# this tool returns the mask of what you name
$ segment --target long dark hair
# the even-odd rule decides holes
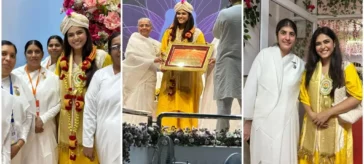
[[[187,11],[188,15],[188,19],[185,24],[185,27],[182,33],[182,38],[185,39],[186,39],[185,34],[191,30],[194,26],[194,19],[192,14],[188,12]],[[181,25],[178,21],[177,17],[177,13],[176,13],[174,18],[173,25],[171,28],[172,30],[171,34],[170,34],[172,38],[171,37],[171,41],[174,41],[176,39],[176,35],[177,29],[179,26],[180,25]],[[187,39],[189,43],[193,41],[193,34],[191,37]]]
[[[6,45],[13,46],[15,50],[15,54],[17,54],[17,49],[15,45],[16,44],[14,44],[11,42],[7,40],[2,40],[2,46]]]
[[[30,40],[25,44],[24,53],[26,55],[27,50],[30,45],[34,45],[37,46],[41,51],[43,56],[44,54],[43,47],[41,43],[37,40]]]
[[[49,43],[52,39],[56,39],[61,45],[62,47],[63,45],[63,41],[61,37],[57,35],[53,35],[49,37],[47,41],[47,45],[48,47]]]
[[[342,67],[342,55],[341,53],[339,41],[336,35],[330,28],[326,27],[319,27],[314,33],[311,40],[309,47],[309,54],[307,59],[306,68],[306,79],[305,83],[306,87],[309,87],[309,83],[312,77],[314,71],[318,62],[320,62],[321,58],[316,51],[316,40],[319,35],[322,34],[329,36],[333,41],[335,46],[334,50],[331,55],[330,58],[329,76],[333,81],[333,88],[331,91],[330,96],[333,97],[335,89],[344,86],[344,75]]]
[[[86,32],[87,40],[85,44],[82,49],[82,60],[85,60],[87,56],[89,56],[92,51],[93,45],[91,38],[91,36],[89,30],[83,27],[82,27],[85,31]],[[88,87],[94,74],[97,70],[98,69],[96,63],[94,59],[91,63],[91,67],[85,72],[86,74],[87,79],[86,83],[86,87]],[[68,40],[68,30],[65,35],[64,42],[64,54],[68,59],[70,55],[71,54],[72,48],[69,43]]]

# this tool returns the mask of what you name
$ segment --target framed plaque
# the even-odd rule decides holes
[[[212,54],[213,49],[213,45],[211,44],[202,44],[180,43],[175,43],[177,44],[172,44],[168,47],[166,56],[162,58],[166,61],[162,64],[161,65],[161,69],[167,70],[184,71],[191,71],[202,72],[206,71],[208,64]]]

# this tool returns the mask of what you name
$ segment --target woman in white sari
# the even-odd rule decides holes
[[[2,111],[1,112],[2,117],[1,124],[1,133],[2,149],[1,147],[2,164],[9,164],[11,160],[10,158],[11,156],[10,150],[11,146],[11,125],[12,109],[14,109],[14,105],[13,105],[15,101],[14,97],[10,94],[8,90],[1,89],[2,93],[1,94],[1,102],[2,100],[1,107]]]
[[[217,114],[217,109],[216,100],[213,99],[214,85],[213,76],[214,78],[214,63],[208,65],[209,66],[205,74],[205,87],[203,92],[203,96],[201,101],[201,105],[200,112],[198,113],[205,114]],[[199,128],[206,128],[210,130],[215,130],[217,121],[216,119],[199,119]],[[233,131],[237,129],[241,129],[241,121],[239,120],[231,120],[230,123],[230,131]],[[241,114],[239,104],[237,100],[234,100],[232,106],[232,110],[231,115],[237,114],[237,115]],[[214,50],[212,55],[212,59],[216,57],[217,49],[218,43],[219,45],[219,40],[215,38],[214,38],[212,42],[210,43],[214,45]]]
[[[42,66],[43,67],[51,71],[51,72],[55,72],[56,66],[56,64],[63,51],[63,41],[61,37],[57,35],[52,35],[54,36],[50,36],[47,42],[47,48],[49,56],[44,59],[41,64]]]
[[[15,45],[9,41],[2,40],[2,89],[10,93],[14,98],[13,109],[7,109],[12,111],[11,123],[13,127],[11,130],[11,164],[23,164],[22,159],[24,153],[24,144],[28,142],[29,135],[34,132],[34,126],[32,127],[33,116],[35,116],[35,102],[32,95],[30,90],[21,78],[17,76],[13,73],[11,73],[15,65],[16,61],[16,56],[17,50]]]
[[[96,151],[98,154],[99,162],[102,164],[119,164],[121,161],[120,140],[121,134],[121,125],[120,121],[121,117],[120,113],[121,109],[121,104],[120,100],[121,90],[120,55],[121,55],[120,48],[120,33],[114,33],[110,38],[108,44],[109,50],[113,63],[113,65],[108,66],[95,72],[85,97],[85,104],[83,126],[83,147],[84,145],[83,154],[92,161],[95,159],[94,148],[96,145]]]
[[[155,88],[157,80],[157,71],[159,64],[158,64],[161,60],[159,56],[160,52],[160,42],[157,41],[149,37],[152,26],[149,19],[143,18],[138,21],[138,32],[133,33],[129,39],[125,53],[126,59],[122,62],[123,70],[123,108],[134,110],[140,110],[150,112],[153,116],[156,108],[154,103],[155,97]],[[142,122],[146,123],[146,117],[136,116],[128,114],[123,114],[123,122],[134,124],[138,124]]]
[[[297,28],[294,22],[288,19],[283,19],[277,24],[276,33],[278,45],[261,50],[254,61],[245,85],[244,92],[244,140],[250,139],[251,164],[265,163],[278,164],[297,164],[297,149],[299,132],[298,107],[299,86],[302,73],[304,70],[304,62],[297,56],[291,52],[291,50],[296,40]]]
[[[41,60],[44,54],[42,44],[36,40],[29,40],[25,46],[25,53],[27,64],[14,70],[13,73],[17,75],[26,83],[28,88],[33,91],[33,95],[31,97],[36,101],[36,116],[32,123],[35,128],[35,133],[29,133],[28,141],[24,146],[24,151],[28,153],[23,153],[22,164],[34,163],[41,164],[58,164],[58,155],[56,135],[56,123],[55,116],[59,113],[60,105],[59,81],[56,75],[45,68],[41,66]]]

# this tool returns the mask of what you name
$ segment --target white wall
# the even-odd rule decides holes
[[[60,26],[61,22],[65,15],[64,13],[60,15],[60,9],[63,3],[63,0],[39,0],[35,1],[23,0],[3,0],[2,3],[2,39],[12,41],[17,47],[18,52],[17,55],[17,60],[15,68],[24,65],[26,62],[24,52],[24,47],[27,41],[32,40],[37,40],[41,42],[45,53],[44,57],[48,56],[46,43],[49,36],[54,35],[58,35],[64,38],[60,31]]]
[[[259,24],[253,29],[254,28],[249,28],[249,34],[251,37],[250,41],[245,42],[244,53],[244,75],[248,75],[252,64],[256,56],[259,52],[260,51],[259,46],[259,42],[260,34],[259,30],[260,28],[260,24]],[[268,38],[268,45],[271,46],[276,43],[276,40],[275,31],[277,23],[282,19],[286,18],[290,18],[294,16],[294,14],[290,11],[278,5],[274,2],[270,0],[270,13],[271,15],[269,19],[269,27],[264,27],[269,29]]]

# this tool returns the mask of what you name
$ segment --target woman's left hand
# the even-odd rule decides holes
[[[315,119],[313,121],[317,126],[322,127],[328,120],[331,116],[331,113],[327,110],[322,112],[321,112],[317,114]]]

